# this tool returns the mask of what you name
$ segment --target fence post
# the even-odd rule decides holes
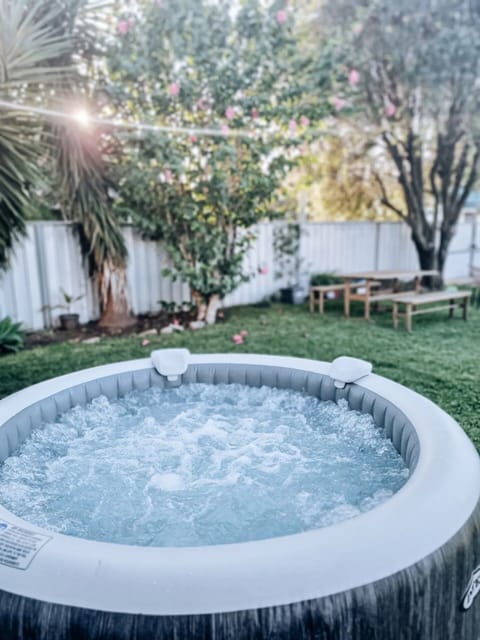
[[[381,229],[380,225],[381,223],[377,221],[375,224],[375,238],[374,261],[374,270],[379,270],[379,263],[380,243],[380,237]]]
[[[48,294],[48,275],[46,269],[46,264],[43,240],[41,231],[42,223],[33,223],[34,227],[34,240],[35,250],[38,272],[38,278],[40,291],[41,305],[44,329],[50,329],[52,326],[52,321],[50,305],[51,303]]]
[[[475,260],[477,248],[476,242],[477,236],[477,218],[480,214],[480,208],[475,213],[472,218],[471,243],[470,247],[469,264],[469,275],[473,275],[473,268],[475,265]]]

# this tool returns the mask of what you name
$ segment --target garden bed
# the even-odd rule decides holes
[[[158,313],[141,314],[136,317],[136,323],[128,327],[111,329],[99,326],[98,322],[90,322],[76,329],[70,330],[54,329],[27,333],[25,340],[25,349],[31,349],[38,346],[44,346],[66,342],[75,344],[87,341],[95,342],[94,338],[121,337],[135,336],[142,337],[148,337],[145,332],[149,332],[154,330],[158,333],[176,319],[180,326],[187,327],[191,321],[195,318],[194,314],[186,311],[173,314],[162,311]]]

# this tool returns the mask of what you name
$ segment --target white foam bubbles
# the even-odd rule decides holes
[[[47,528],[82,537],[138,545],[198,545],[237,542],[294,533],[328,525],[355,516],[385,501],[407,481],[408,471],[391,443],[368,415],[349,410],[346,402],[322,402],[310,396],[286,390],[228,385],[189,384],[172,390],[153,389],[132,392],[116,402],[100,396],[84,408],[74,407],[57,422],[44,424],[0,468],[0,502],[18,515]]]

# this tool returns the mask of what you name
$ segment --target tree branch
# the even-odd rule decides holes
[[[438,151],[440,146],[440,135],[437,135],[437,153],[429,175],[432,192],[434,199],[434,214],[433,225],[434,233],[437,228],[438,220],[440,198],[440,194],[437,187],[436,182],[436,174],[438,169],[439,163],[439,155]]]
[[[468,178],[464,186],[462,191],[462,195],[459,200],[457,206],[457,219],[478,177],[478,169],[480,157],[480,146],[477,146],[469,174]]]
[[[401,218],[408,223],[408,216],[400,209],[394,205],[388,197],[385,185],[380,176],[376,171],[373,171],[373,174],[380,188],[382,195],[381,199],[381,203],[388,208],[393,211]]]

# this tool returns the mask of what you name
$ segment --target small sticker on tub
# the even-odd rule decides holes
[[[472,606],[473,602],[476,597],[480,592],[480,565],[472,572],[469,583],[465,592],[462,599],[462,608],[466,611]]]
[[[0,565],[4,565],[8,567],[24,570],[28,569],[32,561],[40,550],[51,538],[51,537],[23,528],[17,526],[5,521],[0,520]]]

